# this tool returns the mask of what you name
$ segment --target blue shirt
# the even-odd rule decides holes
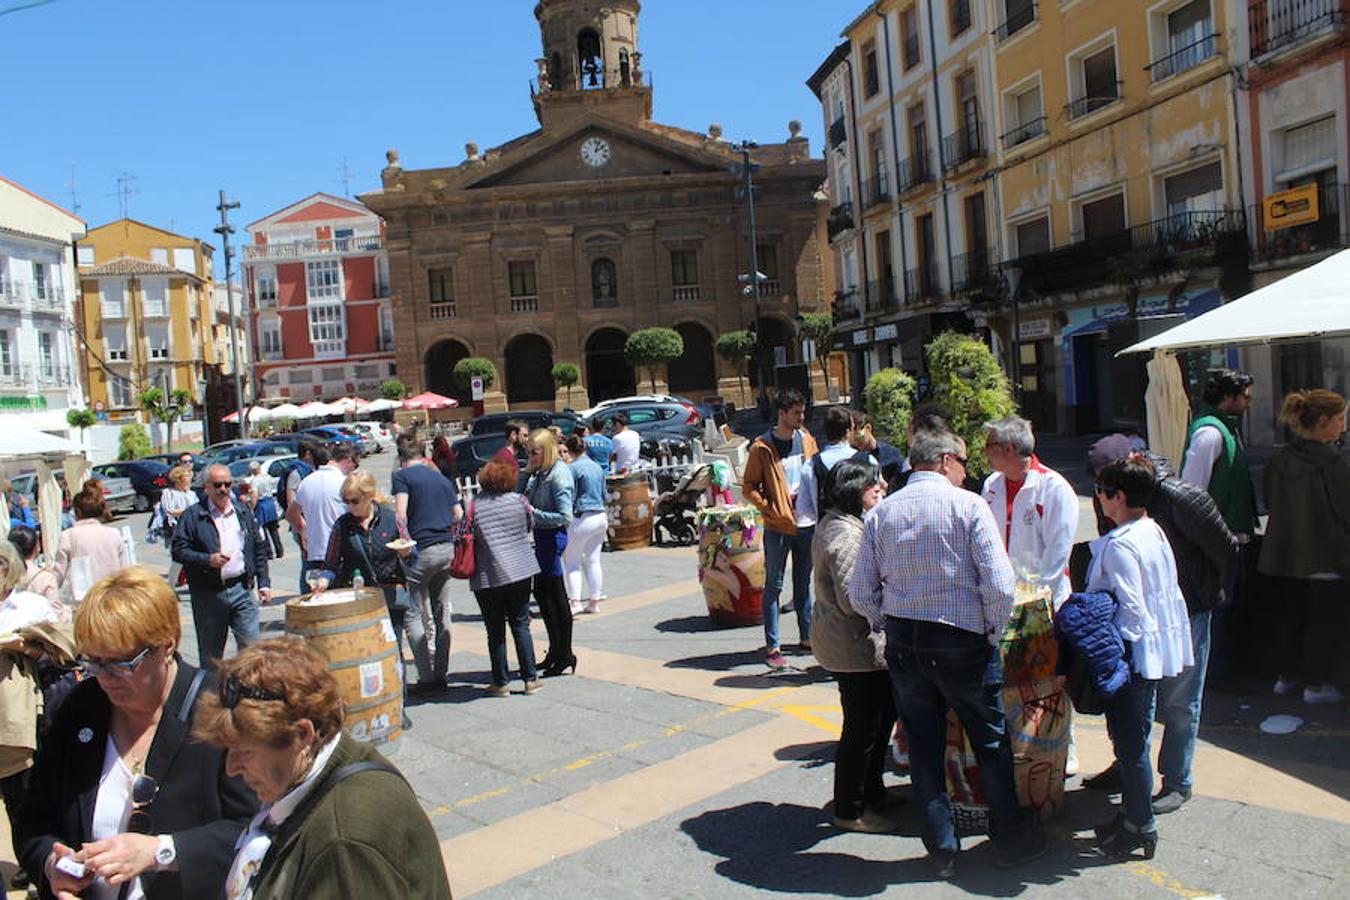
[[[604,473],[594,459],[587,455],[571,461],[571,465],[575,486],[574,514],[578,516],[582,514],[606,510],[606,489]]]
[[[819,518],[818,497],[820,488],[814,461],[808,461],[803,468],[796,506],[799,522],[804,517],[809,517],[813,522]],[[831,470],[838,462],[858,456],[858,452],[846,440],[837,443],[826,445],[817,455],[826,471]],[[869,461],[875,463],[875,459],[869,455]]]
[[[452,541],[453,511],[460,501],[454,484],[430,466],[418,463],[397,470],[393,473],[392,490],[395,495],[404,494],[408,495],[407,512],[407,527],[409,534],[421,549]]]
[[[848,588],[849,600],[857,611],[877,627],[890,617],[942,623],[998,640],[1011,614],[1015,577],[998,529],[987,503],[978,495],[953,486],[940,473],[917,470],[903,489],[882,501],[866,517],[863,537]]]
[[[602,433],[594,433],[588,435],[583,439],[586,447],[588,456],[600,466],[603,476],[607,477],[610,473],[610,460],[613,450],[613,443],[611,439]]]

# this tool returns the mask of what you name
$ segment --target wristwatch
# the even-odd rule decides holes
[[[158,847],[155,853],[155,860],[158,867],[164,869],[172,865],[176,860],[176,850],[174,841],[172,836],[167,834],[158,835]]]

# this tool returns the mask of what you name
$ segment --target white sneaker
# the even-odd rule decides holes
[[[1080,768],[1078,757],[1076,752],[1076,748],[1071,745],[1067,754],[1064,773],[1066,778],[1070,778],[1079,774]]]
[[[1304,689],[1303,696],[1303,702],[1310,704],[1325,704],[1342,702],[1345,698],[1344,694],[1332,684],[1325,684],[1318,688],[1309,686]]]
[[[585,605],[583,611],[586,614],[596,614],[599,610],[599,602],[596,600],[590,600]]]
[[[573,616],[581,614],[583,610],[583,604],[576,602],[570,602],[570,611]]]
[[[1297,682],[1292,679],[1288,679],[1283,677],[1278,677],[1273,687],[1273,692],[1277,695],[1284,696],[1293,693],[1297,688]]]

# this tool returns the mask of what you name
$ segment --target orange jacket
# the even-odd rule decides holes
[[[766,435],[756,439],[751,445],[742,479],[742,490],[745,498],[762,512],[767,530],[790,535],[797,533],[793,498],[789,493],[783,466],[773,443]],[[816,443],[810,433],[802,428],[801,434],[804,463],[818,452]]]

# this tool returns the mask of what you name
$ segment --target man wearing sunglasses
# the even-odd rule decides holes
[[[204,486],[206,499],[182,512],[171,543],[172,558],[183,566],[187,576],[200,661],[205,668],[212,668],[224,654],[228,632],[233,631],[238,650],[257,640],[259,636],[258,606],[251,589],[257,586],[257,599],[266,604],[271,598],[267,550],[252,512],[243,503],[235,503],[232,496],[233,479],[227,466],[213,465],[207,471]]]

